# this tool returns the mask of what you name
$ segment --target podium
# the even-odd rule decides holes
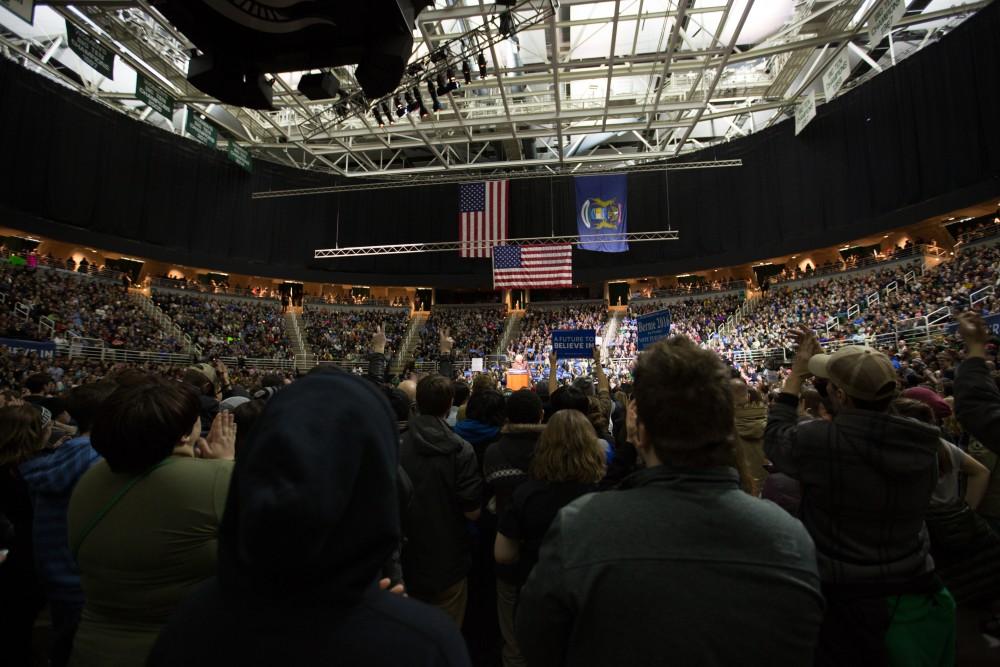
[[[532,384],[531,378],[531,374],[527,372],[523,372],[507,371],[507,388],[513,391],[516,391],[520,389],[531,388]]]

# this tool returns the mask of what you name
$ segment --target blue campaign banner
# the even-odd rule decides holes
[[[658,341],[669,336],[671,325],[671,315],[669,310],[662,310],[637,317],[637,346],[639,351],[643,351]]]
[[[33,341],[17,339],[0,338],[0,346],[6,347],[13,352],[36,352],[40,357],[47,358],[53,357],[56,349],[55,343],[51,341]]]
[[[627,251],[627,184],[626,175],[612,175],[610,176],[580,176],[575,178],[577,223],[580,237],[579,249],[593,251],[614,253]]]
[[[1000,337],[1000,314],[996,314],[984,318],[987,330],[990,336],[995,337]],[[958,328],[957,322],[950,324],[946,327],[947,333],[952,334],[956,333]]]
[[[552,345],[558,359],[589,358],[593,357],[593,349],[596,343],[596,334],[594,329],[588,330],[553,330],[552,335]]]

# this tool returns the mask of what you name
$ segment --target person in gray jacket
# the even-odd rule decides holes
[[[531,667],[629,665],[810,665],[823,610],[813,542],[800,523],[771,502],[760,500],[739,489],[733,401],[727,369],[717,355],[681,336],[659,342],[641,355],[637,363],[628,430],[646,468],[626,478],[618,490],[584,496],[562,509],[547,533],[538,562],[522,590],[515,630],[521,651]]]
[[[958,369],[954,385],[955,409],[962,427],[993,452],[1000,454],[1000,390],[995,379],[991,376],[986,360],[986,345],[989,333],[981,317],[971,312],[959,316],[958,333],[966,342],[967,356]]]

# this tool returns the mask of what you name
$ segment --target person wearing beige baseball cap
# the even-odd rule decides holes
[[[940,433],[935,427],[889,413],[889,407],[897,392],[896,374],[887,356],[869,347],[849,346],[825,355],[811,329],[802,326],[794,332],[799,343],[790,374],[769,412],[764,448],[775,469],[796,479],[802,484],[801,519],[814,540],[827,608],[816,653],[816,665],[877,664],[954,664],[955,626],[954,600],[935,573],[924,518],[937,482],[937,450]],[[831,421],[815,420],[799,423],[797,411],[802,381],[809,376],[824,378],[835,415]]]

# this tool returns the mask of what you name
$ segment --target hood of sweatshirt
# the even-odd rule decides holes
[[[444,455],[459,451],[464,440],[454,432],[442,418],[416,414],[410,418],[408,432],[417,453],[424,455]]]
[[[763,405],[747,405],[736,409],[735,413],[736,429],[740,437],[746,440],[763,440],[767,419],[767,406]]]
[[[395,416],[385,398],[372,383],[345,373],[309,375],[279,392],[268,404],[237,457],[219,535],[219,580],[223,589],[278,601],[355,602],[375,581],[382,565],[400,539],[396,478],[398,439]]]
[[[471,419],[466,419],[457,423],[455,427],[455,433],[473,445],[489,441],[495,439],[500,431],[499,427],[483,423],[479,421]]]

